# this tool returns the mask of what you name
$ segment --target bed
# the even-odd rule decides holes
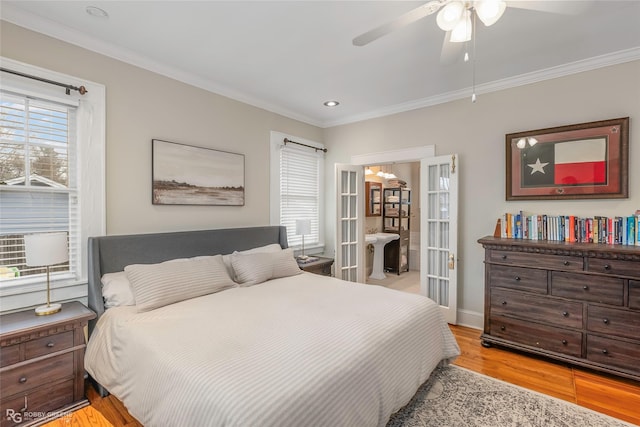
[[[405,405],[437,366],[451,362],[460,351],[436,304],[425,297],[303,272],[299,269],[287,244],[285,227],[273,226],[89,238],[89,305],[99,316],[91,325],[84,365],[103,396],[108,391],[120,399],[135,418],[147,426],[384,426],[391,415]],[[134,296],[127,304],[115,303],[111,277],[126,278]]]

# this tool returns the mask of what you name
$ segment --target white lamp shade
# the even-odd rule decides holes
[[[449,3],[442,8],[437,15],[436,18],[437,25],[444,31],[450,31],[454,29],[458,23],[463,17],[464,6],[463,2],[455,1]]]
[[[451,32],[450,41],[453,42],[465,42],[471,40],[472,33],[472,29],[471,14],[467,9],[463,14],[463,18],[459,20],[457,24]]]
[[[24,235],[26,266],[48,266],[68,261],[69,257],[67,238],[67,232],[59,232],[55,233],[45,233]]]
[[[486,26],[490,26],[497,22],[503,14],[506,8],[506,3],[501,0],[483,0],[475,3],[475,9],[477,13],[478,17]]]
[[[305,235],[310,234],[311,228],[311,220],[309,219],[300,219],[296,220],[296,235]]]

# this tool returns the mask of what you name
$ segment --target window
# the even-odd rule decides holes
[[[290,143],[285,144],[283,139],[287,138],[320,149],[324,148],[322,144],[310,141],[276,132],[271,132],[271,224],[276,225],[284,225],[287,229],[287,239],[290,247],[302,247],[302,236],[296,234],[296,219],[309,219],[311,224],[310,234],[304,235],[305,251],[317,249],[320,253],[324,248],[323,218],[324,206],[324,153],[318,150]]]
[[[0,91],[0,185],[2,185],[0,219],[0,278],[4,281],[46,272],[44,267],[25,266],[23,234],[53,231],[63,231],[68,233],[70,252],[77,255],[78,235],[75,228],[78,206],[75,163],[69,161],[75,151],[75,127],[76,107],[14,95]],[[53,267],[51,272],[65,271],[75,274],[78,257],[71,255],[70,262]]]
[[[105,234],[105,174],[104,161],[105,139],[105,87],[101,85],[0,57],[3,68],[49,80],[85,86],[89,92],[83,95],[73,91],[66,95],[64,88],[2,71],[0,82],[0,299],[2,311],[18,309],[44,301],[46,276],[44,268],[25,265],[24,244],[23,235],[30,233],[61,231],[68,233],[69,249],[69,262],[52,267],[52,300],[83,299],[86,294],[87,237]]]

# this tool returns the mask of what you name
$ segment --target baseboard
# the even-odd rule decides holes
[[[484,317],[482,313],[466,310],[459,309],[457,312],[457,323],[458,325],[472,328],[482,330],[484,326]]]

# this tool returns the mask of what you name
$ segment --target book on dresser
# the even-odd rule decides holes
[[[640,381],[640,266],[640,247],[627,245],[512,239],[485,237],[478,240],[485,250],[485,308],[482,341],[485,346],[498,345],[540,355]]]

